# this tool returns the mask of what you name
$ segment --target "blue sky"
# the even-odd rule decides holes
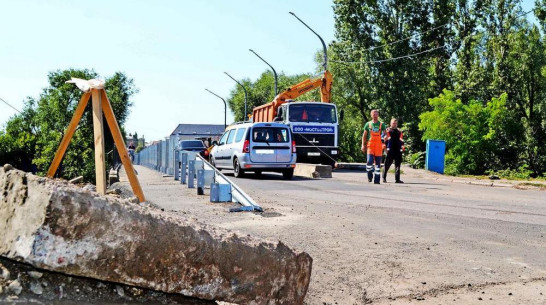
[[[168,135],[180,123],[200,123],[223,124],[223,102],[203,89],[209,89],[226,98],[235,83],[222,73],[226,71],[236,78],[257,78],[267,67],[247,49],[252,48],[280,71],[291,74],[315,71],[314,53],[321,48],[319,40],[292,16],[287,13],[293,11],[320,34],[327,43],[334,39],[334,19],[331,0],[301,1],[280,0],[260,1],[242,0],[222,1],[218,0],[180,1],[26,1],[4,1],[1,6],[3,14],[0,20],[0,97],[19,109],[23,108],[23,100],[28,96],[38,97],[42,89],[47,86],[47,73],[53,70],[71,68],[92,68],[104,77],[120,71],[133,78],[140,92],[133,97],[134,106],[126,123],[127,132],[137,132],[148,140],[160,139]],[[4,124],[16,112],[0,102],[0,126]],[[525,0],[523,7],[526,11],[533,7],[533,0]],[[228,110],[228,122],[233,119]]]

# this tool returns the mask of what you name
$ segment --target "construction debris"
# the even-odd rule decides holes
[[[152,290],[111,283],[88,278],[76,277],[54,272],[43,271],[39,272],[32,266],[0,257],[0,267],[10,271],[11,276],[5,279],[0,278],[0,304],[84,304],[88,305],[111,304],[120,304],[131,305],[142,304],[187,305],[216,305],[216,302],[195,299],[173,294],[168,294]],[[40,278],[36,279],[31,275],[35,272],[41,274]],[[123,291],[123,295],[119,294],[118,290]]]
[[[312,259],[306,252],[296,252],[280,242],[272,243],[205,225],[183,216],[132,203],[128,200],[99,195],[65,182],[38,177],[21,171],[0,169],[0,232],[6,232],[0,235],[0,256],[23,262],[42,269],[118,283],[209,300],[216,300],[244,304],[302,304],[310,281]]]
[[[70,180],[69,179],[69,183],[76,184],[81,183],[83,180],[83,176],[79,176],[77,177]]]

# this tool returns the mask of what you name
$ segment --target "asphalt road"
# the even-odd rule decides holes
[[[405,304],[412,301],[424,304],[546,304],[546,192],[538,189],[523,190],[510,187],[492,187],[456,183],[425,172],[405,168],[403,178],[406,184],[370,184],[362,171],[336,171],[331,179],[305,179],[283,180],[280,174],[264,174],[259,178],[249,173],[248,178],[232,179],[266,209],[263,214],[225,212],[229,205],[211,204],[206,197],[196,195],[168,177],[142,167],[137,167],[145,194],[150,201],[172,211],[190,214],[198,220],[272,240],[278,239],[293,247],[307,252],[314,258],[312,279],[306,300],[306,304]]]

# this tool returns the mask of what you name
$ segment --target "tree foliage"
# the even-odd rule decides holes
[[[425,149],[425,141],[430,137],[445,137],[448,142],[448,165],[454,173],[481,173],[492,170],[528,168],[534,175],[545,175],[546,168],[546,0],[537,0],[532,12],[524,12],[521,7],[521,0],[334,0],[335,39],[328,47],[329,69],[334,77],[332,100],[346,115],[340,126],[340,143],[343,160],[363,162],[364,158],[359,148],[363,124],[369,120],[370,109],[379,109],[381,117],[385,122],[396,116],[402,124],[410,153],[419,153]],[[273,79],[271,73],[264,73],[255,83],[248,79],[244,82],[250,89],[248,109],[272,100]],[[238,120],[242,119],[243,91],[236,87],[232,92],[230,104]],[[447,124],[443,121],[448,114],[475,126],[466,126],[461,131],[458,124]],[[489,126],[483,121],[499,115],[495,111],[502,112],[503,121],[496,126]],[[300,76],[289,77],[282,75],[283,80],[289,80],[288,85],[301,80]],[[317,53],[317,71],[322,68],[322,55]],[[490,137],[494,130],[494,145],[490,146],[492,139],[481,139],[481,135]],[[536,17],[536,24],[527,20],[530,13]],[[467,132],[463,138],[455,137],[463,130]],[[466,139],[476,134],[475,140]],[[445,130],[434,127],[442,126]]]
[[[449,165],[461,173],[482,173],[489,169],[518,168],[526,164],[536,175],[546,173],[546,62],[545,29],[546,1],[536,0],[534,12],[539,24],[530,23],[527,18],[528,12],[522,12],[520,0],[391,0],[375,1],[353,0],[334,0],[336,40],[330,44],[331,70],[334,76],[334,101],[341,108],[346,110],[346,119],[342,126],[345,157],[351,161],[362,157],[353,143],[358,142],[359,131],[354,130],[367,120],[369,109],[379,108],[382,118],[398,117],[406,128],[411,151],[421,151],[428,136],[440,136],[432,131],[436,125],[448,128],[441,136],[457,134],[457,124],[444,124],[442,112],[437,109],[439,101],[452,101],[452,106],[472,117],[487,116],[488,105],[500,99],[504,100],[505,120],[495,132],[495,147],[471,146],[466,148],[474,153],[468,154],[450,139],[448,145]],[[474,152],[475,149],[486,149],[486,152]],[[478,103],[483,103],[483,109],[478,109]],[[483,146],[488,141],[479,141]]]
[[[65,83],[72,77],[86,79],[99,78],[98,74],[92,70],[78,70],[71,69],[48,73],[49,86],[44,88],[38,99],[28,98],[22,113],[14,116],[7,122],[4,130],[0,132],[0,163],[10,163],[19,168],[30,171],[35,167],[39,174],[45,175],[82,95],[75,85]],[[94,181],[95,174],[94,167],[94,150],[91,102],[89,102],[65,155],[57,174],[61,177],[70,178],[82,175],[86,181]],[[118,72],[105,80],[105,87],[115,115],[119,125],[123,125],[129,113],[129,108],[133,105],[130,101],[131,96],[137,92],[133,80],[122,73]],[[105,138],[106,152],[111,151],[114,147],[110,131],[105,123]]]
[[[271,72],[265,71],[257,80],[253,81],[246,79],[240,81],[246,89],[248,93],[247,100],[247,115],[252,114],[252,110],[254,107],[262,105],[272,101],[275,97],[274,90],[274,77]],[[244,121],[244,99],[245,97],[243,89],[239,86],[237,84],[231,92],[227,102],[234,115],[235,121]],[[308,74],[304,74],[288,76],[281,72],[278,76],[278,89],[280,93],[287,88],[310,77]],[[313,92],[309,92],[298,99],[303,100],[317,100],[317,93]]]

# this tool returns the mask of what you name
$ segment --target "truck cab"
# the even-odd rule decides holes
[[[337,108],[335,104],[314,102],[299,102],[288,101],[279,107],[274,122],[286,124],[292,131],[296,145],[298,162],[319,163],[333,165],[339,156],[338,133],[339,126]]]

